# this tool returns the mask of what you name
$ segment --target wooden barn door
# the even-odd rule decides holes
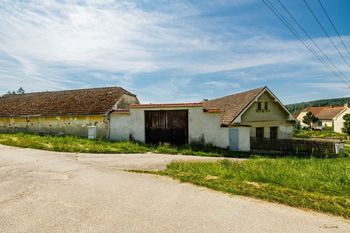
[[[145,123],[146,139],[146,143],[154,144],[163,143],[169,143],[177,145],[186,144],[188,143],[188,110],[163,110],[159,111],[145,111]]]

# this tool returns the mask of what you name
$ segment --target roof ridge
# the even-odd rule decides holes
[[[104,87],[86,88],[73,89],[67,90],[63,90],[49,91],[45,91],[31,92],[20,94],[12,94],[1,96],[3,97],[7,97],[16,95],[19,96],[27,95],[38,94],[55,93],[69,92],[78,91],[94,90],[109,89],[120,89],[124,91],[122,92],[128,93],[134,95],[136,95],[128,91],[121,87],[117,86],[107,86],[109,87]]]
[[[218,100],[225,98],[234,96],[240,94],[244,94],[246,93],[255,91],[260,90],[262,90],[268,87],[266,86],[263,87],[255,88],[247,91],[235,93],[225,96],[213,99],[206,101],[207,102]]]

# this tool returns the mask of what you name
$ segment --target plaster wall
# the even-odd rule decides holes
[[[272,98],[268,93],[263,93],[258,99],[258,100],[253,103],[241,117],[241,124],[251,126],[250,133],[251,138],[256,136],[256,127],[264,127],[264,137],[269,139],[270,135],[270,127],[278,127],[278,139],[291,139],[293,136],[293,128],[294,122],[288,121],[289,114],[281,107],[279,103]],[[258,110],[258,102],[262,102],[262,110]],[[268,109],[265,111],[264,107],[266,101],[268,104]]]
[[[339,115],[335,118],[334,117],[333,123],[334,121],[334,131],[340,133],[342,133],[342,129],[344,126],[344,118],[343,120],[344,115],[349,114],[350,114],[350,108],[346,108],[348,109],[343,112],[343,113]]]
[[[59,135],[75,135],[84,137],[88,137],[88,126],[95,125],[97,130],[97,137],[103,138],[106,136],[107,128],[107,122],[104,115],[88,115],[84,116],[70,116],[30,117],[0,117],[0,132],[17,132],[19,131],[24,132],[39,133]]]

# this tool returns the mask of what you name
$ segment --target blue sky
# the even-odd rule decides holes
[[[5,93],[9,90],[17,90],[21,85],[27,92],[109,86],[121,86],[136,94],[143,103],[178,102],[196,102],[205,98],[209,99],[266,85],[285,103],[291,103],[316,99],[349,96],[350,90],[318,61],[307,50],[266,7],[261,0],[217,0],[167,1],[155,0],[133,1],[112,1],[106,0],[96,1],[22,1],[2,0],[0,6],[0,93]],[[346,65],[310,14],[302,0],[281,0],[334,63],[346,76],[350,81],[350,68]],[[350,2],[346,0],[321,0],[345,42],[350,50]],[[350,56],[343,47],[321,9],[318,0],[307,0],[345,57],[350,62]],[[278,0],[269,0],[278,8]]]

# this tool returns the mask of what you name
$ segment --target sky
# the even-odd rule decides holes
[[[0,0],[0,94],[23,87],[26,92],[49,91],[110,86],[120,86],[136,94],[142,103],[195,102],[219,97],[267,85],[279,98],[285,104],[318,99],[350,96],[350,90],[342,78],[337,77],[312,55],[304,46],[278,19],[261,0],[171,0],[129,0],[86,0],[58,1],[34,0],[30,1]],[[343,60],[326,35],[311,14],[303,0],[280,0],[286,7],[338,69],[350,82],[350,67],[344,62],[350,63],[350,55],[343,45],[323,12],[318,0],[306,0],[345,59]],[[350,50],[350,0],[321,0],[346,45]],[[269,0],[284,16],[289,17],[277,0]]]

